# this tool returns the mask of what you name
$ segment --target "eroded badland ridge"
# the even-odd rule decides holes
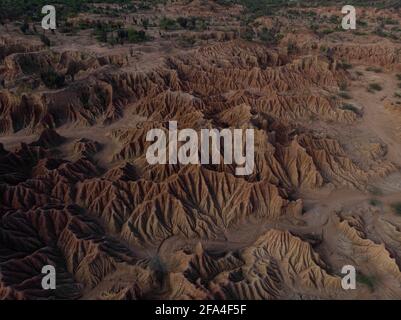
[[[17,7],[1,17],[0,34],[0,299],[68,298],[116,299],[401,299],[401,12],[397,1],[357,6],[358,26],[354,31],[341,30],[341,5],[256,7],[250,2],[193,0],[168,2],[136,1],[82,4],[76,11],[60,1],[60,21],[56,32],[43,31],[35,18],[28,20],[18,10],[35,10]],[[146,134],[152,127],[167,130],[168,121],[177,121],[180,128],[253,128],[255,132],[255,168],[251,175],[238,177],[233,165],[149,165],[145,156],[147,147]],[[352,264],[358,271],[358,289],[345,291],[341,286],[341,267]],[[57,272],[57,290],[41,290],[42,265],[55,265]]]

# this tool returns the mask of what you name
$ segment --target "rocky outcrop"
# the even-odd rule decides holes
[[[363,116],[341,108],[341,100],[331,97],[350,80],[350,74],[336,63],[342,59],[393,67],[399,63],[396,50],[384,46],[360,47],[339,45],[332,48],[332,55],[316,53],[318,48],[299,54],[237,39],[236,35],[223,32],[210,35],[226,42],[206,45],[180,53],[166,54],[151,68],[135,69],[121,52],[105,55],[86,54],[74,51],[56,52],[32,45],[0,41],[0,79],[7,80],[0,92],[0,133],[5,144],[0,144],[0,299],[79,299],[310,299],[399,297],[400,263],[399,222],[382,218],[375,220],[375,228],[368,228],[363,213],[347,213],[341,208],[333,211],[329,203],[318,212],[306,212],[310,205],[304,206],[303,195],[341,188],[364,192],[372,182],[385,177],[397,170],[396,166],[385,159],[386,148],[376,141],[369,144],[369,166],[356,162],[350,151],[333,132],[357,125]],[[179,129],[190,128],[200,134],[201,129],[253,129],[255,141],[254,170],[249,176],[237,176],[232,164],[188,165],[150,165],[146,159],[146,136],[150,129],[158,128],[167,133],[169,121],[177,121]],[[362,271],[384,280],[379,289],[372,293],[366,285],[347,292],[341,289],[340,266],[351,261],[361,268],[367,258],[370,266]],[[41,290],[41,268],[46,263],[57,268],[57,291]],[[49,69],[66,78],[61,87],[49,88],[38,74]],[[36,84],[29,90],[21,92],[20,84]],[[395,104],[386,108],[398,116]],[[261,21],[268,26],[272,21]]]

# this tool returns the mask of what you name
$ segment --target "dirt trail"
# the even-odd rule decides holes
[[[353,98],[352,102],[361,107],[362,105],[364,114],[361,122],[358,126],[363,130],[373,132],[388,148],[387,159],[400,166],[401,166],[401,142],[396,132],[397,124],[395,120],[389,111],[385,109],[384,104],[386,100],[390,100],[397,90],[397,82],[394,74],[368,72],[364,71],[365,75],[363,81],[354,88],[351,89]],[[371,93],[367,91],[368,83],[378,83],[383,87],[382,91]]]

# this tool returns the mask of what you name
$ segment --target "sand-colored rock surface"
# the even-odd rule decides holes
[[[379,35],[358,35],[341,31],[323,32],[304,20],[303,13],[321,20],[322,27],[331,26],[329,15],[335,15],[336,8],[285,11],[281,24],[276,17],[260,17],[247,26],[260,36],[268,28],[277,28],[282,36],[272,43],[244,38],[244,27],[237,18],[245,9],[238,4],[227,8],[212,1],[193,1],[185,5],[179,1],[127,16],[126,20],[151,18],[149,29],[153,43],[100,45],[84,30],[72,45],[64,34],[47,34],[56,45],[49,48],[9,26],[9,35],[0,34],[0,299],[368,299],[401,299],[401,217],[394,211],[394,204],[401,201],[401,102],[395,93],[401,79],[400,41],[393,38],[378,41]],[[145,138],[150,129],[158,128],[167,133],[169,121],[177,121],[179,129],[192,128],[200,135],[202,129],[253,129],[255,138],[254,171],[248,176],[236,176],[235,165],[223,164],[190,165],[176,164],[148,164],[145,154],[150,144]],[[185,9],[188,16],[202,17],[210,22],[204,29],[187,31],[195,40],[193,47],[177,45],[181,31],[158,29],[153,25],[162,10],[169,17],[177,18]],[[341,286],[341,267],[354,264],[358,274],[356,290],[343,290]],[[42,265],[55,265],[57,272],[57,289],[48,291],[41,289]],[[82,14],[70,19],[71,26],[98,22],[100,17],[90,14]],[[379,12],[368,8],[362,13],[370,28]],[[52,70],[63,82],[51,87],[45,70]],[[381,13],[392,19],[401,19],[393,10],[385,9]],[[373,91],[372,83],[381,84],[381,90]]]

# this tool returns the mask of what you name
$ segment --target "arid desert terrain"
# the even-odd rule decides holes
[[[57,1],[57,30],[42,30],[41,1],[4,1],[0,10],[0,299],[387,299],[401,299],[401,5],[399,1],[353,1],[357,12],[357,29],[345,30],[341,28],[342,3],[326,1],[211,0],[145,1],[70,1]],[[251,175],[236,176],[234,165],[149,164],[145,155],[150,143],[145,138],[151,128],[167,129],[169,121],[177,121],[179,128],[255,129],[254,169]],[[43,265],[56,266],[57,289],[45,291],[41,285]],[[341,284],[345,264],[356,267],[356,290],[344,290]]]

